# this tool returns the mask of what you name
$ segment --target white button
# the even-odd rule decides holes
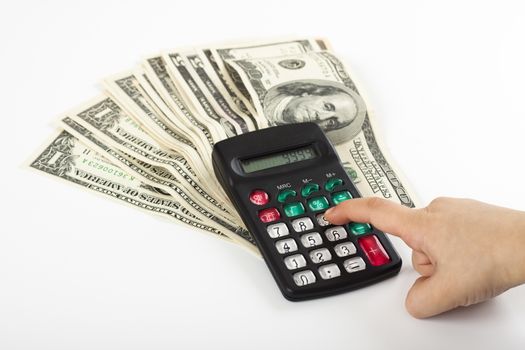
[[[337,256],[342,257],[352,255],[356,253],[356,248],[354,244],[350,242],[344,242],[346,243],[341,243],[335,246],[334,249],[337,255]]]
[[[276,242],[275,245],[277,249],[280,254],[284,254],[298,250],[297,249],[297,245],[294,239],[290,238],[288,239],[281,240]]]
[[[272,238],[276,238],[288,235],[289,233],[288,227],[287,227],[285,223],[278,223],[267,226],[267,231],[270,237]]]
[[[306,261],[303,255],[299,254],[289,256],[284,259],[285,264],[288,269],[291,270],[297,269],[306,266]]]
[[[297,232],[303,232],[309,230],[313,228],[313,224],[312,220],[308,217],[302,217],[304,218],[299,218],[292,221],[292,225],[293,229]]]
[[[347,237],[347,233],[345,229],[341,226],[335,226],[325,231],[325,234],[329,241],[335,241],[343,239]]]
[[[327,264],[329,265],[324,265],[319,268],[318,270],[320,275],[322,279],[329,279],[340,276],[341,273],[339,267],[335,264]]]
[[[319,225],[322,227],[330,225],[330,222],[326,221],[324,217],[324,214],[318,214],[317,216],[316,214],[316,219]]]
[[[320,234],[316,232],[312,232],[312,233],[305,234],[301,236],[301,241],[304,247],[314,247],[322,244],[322,238]]]
[[[344,261],[343,265],[345,268],[347,272],[351,273],[365,269],[366,265],[364,261],[361,257],[356,257]]]
[[[331,260],[332,257],[330,252],[326,248],[322,248],[320,249],[314,250],[310,252],[310,256],[311,260],[315,263],[320,263]]]
[[[302,271],[297,273],[293,275],[294,282],[299,286],[303,286],[309,284],[315,283],[316,282],[316,278],[312,271],[308,270],[304,271]]]

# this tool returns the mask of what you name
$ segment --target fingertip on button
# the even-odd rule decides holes
[[[333,212],[334,208],[330,208],[324,213],[325,219],[327,219],[328,221],[327,215],[330,216]]]

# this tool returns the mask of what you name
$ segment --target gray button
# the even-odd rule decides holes
[[[299,218],[292,221],[292,225],[293,229],[297,232],[303,232],[309,230],[313,228],[313,224],[312,220],[308,217],[302,217],[304,218]]]
[[[310,252],[310,259],[315,263],[320,263],[331,260],[332,258],[331,254],[328,249],[324,248],[314,250]]]
[[[351,242],[344,242],[346,243],[341,243],[337,245],[334,248],[335,253],[336,251],[337,256],[342,257],[352,255],[356,253],[356,249],[355,245]]]
[[[316,214],[316,219],[319,225],[322,227],[330,225],[330,222],[326,221],[324,217],[324,214],[318,214],[317,216]]]
[[[276,238],[288,235],[289,233],[288,226],[287,228],[286,224],[281,222],[282,223],[278,223],[267,226],[267,231],[270,237],[272,238]]]
[[[337,226],[330,228],[325,231],[325,234],[329,241],[336,241],[347,238],[347,233],[345,229],[341,226]]]
[[[316,232],[310,232],[312,233],[305,234],[301,236],[301,241],[304,247],[314,247],[322,244],[322,238],[320,234]]]
[[[306,270],[294,274],[293,277],[295,283],[299,286],[303,286],[314,283],[316,282],[316,278],[312,271],[308,270]]]
[[[336,264],[327,264],[329,265],[324,265],[319,268],[318,270],[320,275],[322,279],[329,279],[340,276],[341,272],[339,268]]]
[[[284,259],[285,264],[288,269],[291,270],[297,269],[306,266],[306,261],[303,255],[299,254],[289,256]]]
[[[358,271],[363,270],[367,267],[364,261],[361,257],[356,257],[344,261],[343,265],[345,268],[347,272],[352,273]]]
[[[288,239],[281,240],[276,242],[275,245],[277,249],[280,254],[284,254],[298,250],[297,249],[297,245],[294,239],[290,238]]]

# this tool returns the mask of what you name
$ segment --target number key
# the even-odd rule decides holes
[[[356,253],[356,249],[355,245],[351,242],[344,242],[346,243],[341,243],[337,245],[334,248],[335,253],[336,251],[337,256],[342,257],[351,255]]]
[[[326,248],[322,248],[320,249],[314,250],[310,252],[310,256],[311,260],[315,263],[320,263],[331,260],[332,258],[331,253]]]
[[[272,238],[276,238],[288,235],[289,233],[288,226],[287,228],[286,224],[281,222],[282,223],[278,223],[267,226],[267,231],[270,237]]]
[[[306,266],[306,261],[303,255],[299,254],[295,254],[297,255],[292,255],[285,258],[284,260],[286,267],[290,270],[292,270],[300,268]]]
[[[325,234],[329,241],[336,241],[341,240],[347,238],[347,233],[345,229],[341,226],[335,226],[325,231]]]
[[[312,271],[308,270],[304,271],[302,271],[294,274],[293,277],[295,283],[299,286],[303,286],[314,283],[316,282],[316,278]]]
[[[313,224],[312,220],[308,217],[301,217],[303,218],[299,218],[292,221],[292,225],[293,229],[297,232],[303,232],[309,230],[313,228]]]
[[[312,232],[312,233],[305,234],[301,236],[301,241],[304,247],[314,247],[322,244],[322,238],[320,234],[316,232]]]
[[[280,254],[286,254],[290,252],[296,251],[298,248],[296,243],[294,239],[291,238],[282,240],[276,242],[275,245],[277,249]]]

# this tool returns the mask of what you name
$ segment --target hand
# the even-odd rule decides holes
[[[421,276],[415,282],[406,297],[406,307],[409,313],[417,318],[429,317],[460,306],[467,306],[492,298],[510,288],[525,282],[525,212],[503,208],[468,199],[438,198],[422,209],[411,209],[380,198],[361,198],[346,201],[327,211],[324,216],[329,222],[340,225],[350,221],[370,223],[379,229],[399,237],[412,249],[412,265]]]

